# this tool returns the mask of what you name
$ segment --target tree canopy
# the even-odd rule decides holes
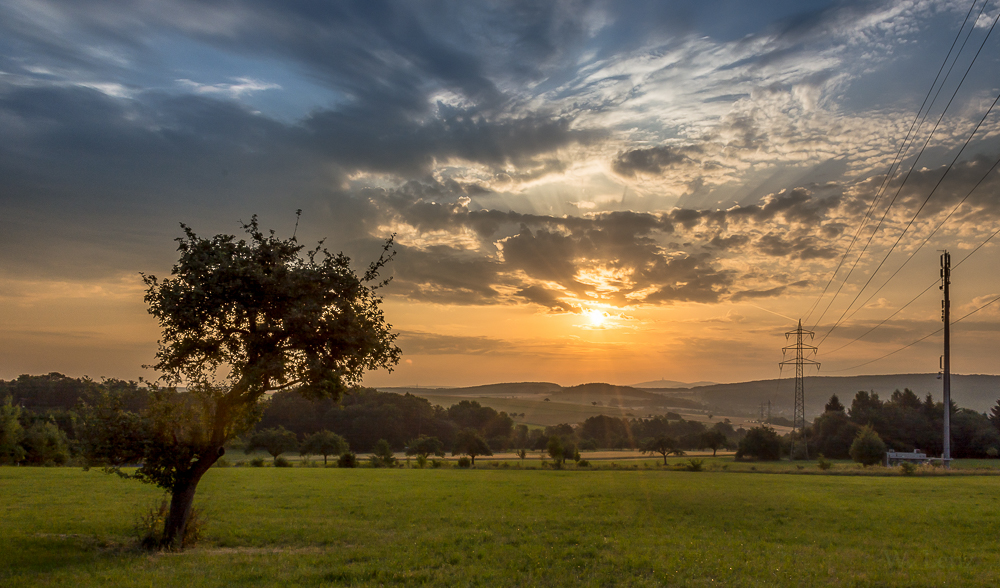
[[[153,367],[168,385],[187,384],[188,393],[157,392],[142,416],[122,416],[121,406],[108,405],[91,412],[92,432],[105,430],[134,443],[116,446],[92,434],[91,458],[118,465],[125,453],[141,457],[142,465],[133,476],[167,488],[173,495],[162,542],[172,547],[183,536],[198,481],[224,452],[225,442],[246,431],[260,418],[259,402],[268,391],[290,388],[307,397],[337,399],[351,386],[359,384],[364,371],[394,366],[401,354],[381,309],[379,272],[392,257],[392,239],[386,242],[378,259],[359,278],[344,253],[332,254],[320,244],[308,251],[293,237],[284,240],[260,230],[256,216],[242,226],[247,236],[243,240],[228,234],[203,239],[182,223],[183,237],[178,238],[179,259],[166,279],[143,275],[149,312],[158,319],[163,334]]]

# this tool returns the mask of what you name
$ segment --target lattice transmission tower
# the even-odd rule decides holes
[[[815,336],[814,332],[803,329],[800,318],[796,329],[785,333],[786,341],[795,334],[795,344],[783,348],[783,358],[789,350],[795,350],[795,360],[781,361],[778,365],[783,366],[791,364],[795,364],[795,393],[791,458],[802,457],[808,460],[808,450],[805,437],[804,379],[804,365],[814,365],[819,369],[820,363],[814,360],[805,358],[805,353],[816,354],[817,347],[805,344],[803,340],[803,335],[808,335],[811,340]],[[799,434],[795,435],[796,430]]]

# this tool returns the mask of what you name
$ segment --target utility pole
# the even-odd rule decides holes
[[[950,358],[950,278],[951,262],[950,255],[945,249],[940,256],[941,264],[941,278],[942,282],[940,288],[943,292],[942,309],[942,318],[944,326],[943,378],[943,401],[944,405],[943,426],[943,461],[946,468],[950,468]]]
[[[790,459],[796,458],[798,446],[802,447],[802,455],[808,460],[808,449],[805,438],[804,428],[805,424],[804,403],[804,366],[808,364],[820,367],[820,362],[804,358],[804,352],[809,351],[815,355],[817,347],[803,343],[803,336],[807,335],[812,339],[816,335],[813,331],[803,330],[800,318],[796,329],[785,333],[787,341],[792,334],[796,336],[796,344],[782,348],[783,355],[790,350],[795,350],[795,359],[791,361],[783,361],[779,363],[780,366],[794,364],[796,369],[795,382],[795,399],[793,419],[793,439],[795,430],[799,430],[799,439],[793,441]]]

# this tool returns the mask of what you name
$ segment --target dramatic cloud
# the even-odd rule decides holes
[[[963,269],[976,268],[968,296],[996,291],[983,264],[995,247],[987,240],[999,218],[1000,113],[989,114],[954,166],[947,168],[996,96],[997,38],[987,38],[989,9],[973,31],[968,46],[987,45],[964,79],[972,55],[965,52],[923,122],[910,126],[968,7],[947,0],[897,0],[709,5],[651,0],[459,3],[415,2],[307,3],[241,0],[218,4],[191,1],[15,0],[0,3],[0,269],[10,303],[35,313],[7,311],[3,335],[15,342],[37,321],[39,332],[59,333],[49,318],[53,307],[75,308],[77,291],[104,321],[110,292],[134,291],[137,272],[168,272],[180,220],[204,234],[239,231],[238,221],[258,212],[264,224],[365,260],[393,233],[398,251],[386,297],[401,318],[409,353],[437,356],[456,352],[492,359],[501,345],[526,356],[553,342],[535,342],[522,325],[546,323],[560,338],[621,358],[643,344],[574,337],[655,336],[663,342],[647,361],[702,345],[703,336],[680,330],[681,314],[713,329],[735,328],[752,340],[774,320],[812,313],[838,315],[856,294],[863,309],[849,319],[865,325],[912,297],[910,284],[924,281],[938,249],[977,253]],[[863,306],[875,288],[884,304]],[[466,322],[435,331],[455,314]]]

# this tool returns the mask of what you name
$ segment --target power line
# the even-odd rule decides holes
[[[863,308],[909,263],[922,248],[968,199],[972,194],[989,176],[1000,164],[1000,158],[998,158],[991,168],[980,179],[977,183],[940,223],[931,231],[923,241],[907,258],[881,286],[850,314],[845,318],[850,319]]]
[[[849,368],[845,368],[836,370],[826,370],[829,372],[838,372],[849,371],[879,361],[915,345],[925,340],[930,337],[944,331],[944,326],[902,347],[880,357]],[[989,302],[970,312],[958,319],[951,322],[952,325],[956,324],[986,308],[1000,300],[1000,295]]]
[[[950,164],[899,235],[894,243],[852,301],[819,343],[820,346],[838,325],[871,282],[913,223],[947,176],[1000,99],[999,93],[991,106],[976,126]],[[904,178],[886,211],[868,242],[870,244],[895,200],[897,199],[920,157],[954,99],[985,44],[1000,18],[1000,11],[996,17],[980,48],[938,120],[935,126],[910,169]]]
[[[938,284],[938,280],[934,280],[922,291],[905,304],[875,326],[851,341],[829,352],[825,352],[825,355],[831,355],[859,341],[866,336],[889,321],[893,317],[928,292],[934,286]],[[957,263],[953,266],[953,270],[960,266],[979,250],[1000,233],[1000,229],[998,229],[978,245]]]
[[[884,194],[889,182],[894,175],[898,164],[901,164],[902,158],[901,156],[909,146],[911,136],[916,137],[914,126],[918,132],[929,113],[948,78],[975,27],[971,27],[962,46],[956,54],[951,66],[946,74],[926,111],[924,111],[924,107],[927,103],[941,74],[949,60],[957,42],[961,35],[978,0],[973,0],[962,24],[931,85],[928,90],[922,103],[909,128],[907,133],[885,175],[857,230],[855,234],[830,278],[821,294],[813,304],[808,313],[805,320],[808,321],[818,304],[825,295],[836,276],[864,228],[870,219],[878,202]],[[853,271],[854,267],[852,269],[844,279],[844,281],[818,319],[813,328],[815,329],[838,295]],[[982,13],[989,0],[985,0],[978,16],[977,20]],[[919,153],[917,157],[919,160]]]

